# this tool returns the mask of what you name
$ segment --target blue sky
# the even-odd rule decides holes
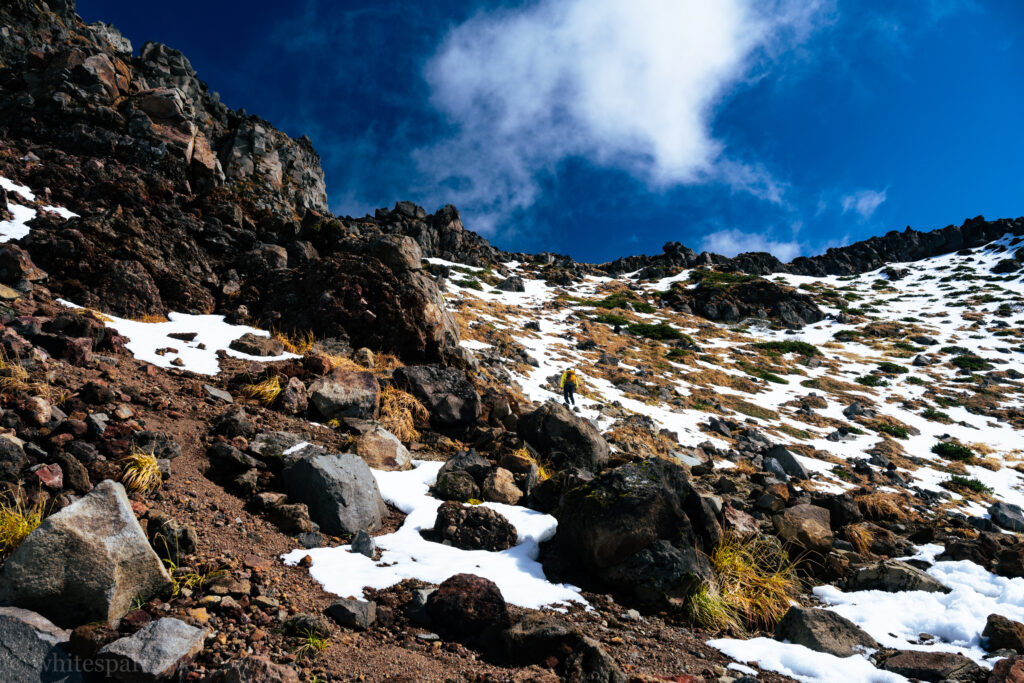
[[[466,225],[506,250],[565,253],[595,263],[634,253],[657,253],[668,240],[729,255],[748,250],[769,250],[785,260],[902,227],[933,229],[980,214],[990,218],[1024,215],[1024,5],[1017,0],[902,0],[878,2],[831,0],[544,0],[533,2],[295,0],[291,2],[222,2],[128,3],[118,0],[78,0],[83,19],[113,22],[138,48],[149,39],[180,49],[228,105],[256,113],[293,136],[310,135],[323,160],[331,209],[340,214],[358,215],[411,198],[432,211],[449,202],[459,207]]]

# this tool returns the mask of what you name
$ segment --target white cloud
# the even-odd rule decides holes
[[[781,241],[773,239],[761,233],[754,233],[744,232],[738,229],[725,229],[708,234],[701,243],[702,250],[731,257],[741,253],[758,251],[771,253],[782,261],[787,263],[804,252],[804,245],[795,239],[788,241]]]
[[[451,136],[413,153],[426,182],[420,194],[452,201],[474,216],[473,228],[493,228],[501,219],[530,206],[540,194],[542,182],[553,175],[561,162],[578,158],[599,166],[623,170],[655,191],[682,184],[720,182],[770,202],[781,203],[785,188],[762,165],[736,154],[712,134],[715,111],[725,97],[742,82],[757,78],[765,66],[807,37],[822,16],[825,0],[716,0],[710,3],[687,0],[542,0],[523,9],[487,11],[452,29],[425,69],[433,104],[451,126]]]
[[[862,219],[866,220],[872,216],[875,211],[882,203],[886,201],[887,190],[885,189],[878,191],[865,189],[851,193],[840,198],[840,202],[844,214],[852,210],[861,216]]]

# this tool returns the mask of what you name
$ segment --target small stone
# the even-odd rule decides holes
[[[216,401],[229,404],[233,403],[233,396],[228,392],[208,384],[204,384],[203,389],[206,395],[210,398]]]
[[[339,599],[326,609],[326,614],[342,626],[359,630],[368,630],[376,621],[376,602],[351,599]]]
[[[192,657],[203,648],[205,631],[174,618],[162,618],[148,624],[131,636],[114,641],[99,651],[98,660],[119,679],[130,683],[156,681],[171,674],[180,663]]]
[[[372,559],[377,547],[373,538],[364,530],[359,530],[352,539],[351,546],[352,552],[358,553]]]

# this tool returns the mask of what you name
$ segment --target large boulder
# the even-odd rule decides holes
[[[412,394],[421,401],[428,411],[432,422],[441,426],[464,426],[474,423],[481,413],[481,398],[464,372],[457,368],[433,364],[401,367],[394,371],[393,378],[397,387]]]
[[[785,510],[772,518],[775,528],[780,538],[787,543],[794,545],[804,550],[819,553],[826,553],[832,548],[833,536],[830,525],[830,513],[828,509],[809,504],[799,504]]]
[[[589,421],[577,415],[561,404],[552,401],[531,412],[521,416],[518,423],[518,432],[520,436],[539,451],[557,461],[597,473],[609,464],[610,446]]]
[[[38,612],[61,626],[69,627],[92,621],[102,621],[115,625],[137,599],[145,600],[171,590],[171,580],[134,515],[123,486],[108,480],[96,486],[89,494],[46,519],[9,557],[0,574],[0,604],[14,605]]]
[[[894,560],[883,560],[874,565],[864,567],[847,579],[846,584],[846,591],[877,590],[888,592],[919,591],[947,593],[951,590],[936,579],[919,569],[902,561]]]
[[[475,505],[465,506],[453,501],[448,501],[439,506],[431,535],[433,540],[466,550],[502,551],[514,546],[517,541],[517,529],[502,515],[489,507]]]
[[[867,649],[879,649],[879,645],[872,637],[851,621],[830,610],[793,606],[777,624],[774,636],[776,640],[785,641],[805,646],[815,651],[824,652],[841,657],[847,657]]]
[[[29,464],[29,460],[22,447],[11,439],[0,436],[0,479],[12,481],[16,481],[19,477],[21,471]]]
[[[435,627],[442,635],[458,640],[478,640],[496,629],[501,629],[507,625],[508,619],[507,605],[497,585],[488,579],[470,574],[463,573],[454,575],[441,583],[437,590],[430,594],[426,604],[426,609]]]
[[[1024,532],[1024,513],[1020,506],[1010,503],[999,501],[990,506],[989,511],[990,517],[993,523],[1004,529],[1016,532]]]
[[[283,471],[284,484],[290,500],[305,503],[313,520],[326,532],[333,535],[353,534],[360,530],[374,531],[380,528],[387,511],[375,479],[369,467],[363,459],[353,454],[328,454],[301,458],[288,465]]]
[[[170,677],[180,665],[202,650],[205,637],[205,631],[173,618],[162,618],[150,622],[130,636],[116,640],[100,649],[97,658],[106,671],[110,671],[114,678],[125,683],[149,683]]]
[[[0,613],[0,676],[4,680],[28,683],[71,683],[83,680],[67,650],[70,632],[60,628],[39,614],[15,607],[2,607]]]
[[[763,456],[765,460],[772,459],[776,461],[783,472],[794,479],[803,480],[810,478],[810,474],[791,452],[785,446],[779,445],[775,445],[766,452]]]
[[[700,547],[709,553],[721,537],[721,529],[714,514],[692,487],[684,467],[666,460],[653,458],[617,467],[593,480],[570,488],[555,513],[559,523],[553,542],[554,550],[546,560],[556,572],[560,565],[588,573],[600,582],[630,594],[634,598],[657,607],[674,607],[697,582],[710,578],[711,570],[706,557],[694,548]]]
[[[312,383],[307,391],[309,400],[321,415],[328,420],[348,417],[371,419],[376,417],[379,409],[380,387],[376,378],[371,372],[336,370],[329,377],[321,378]]]

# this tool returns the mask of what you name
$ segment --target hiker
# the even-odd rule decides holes
[[[563,390],[563,400],[568,407],[570,405],[575,406],[574,394],[580,385],[574,368],[569,368],[561,375],[561,386]]]

